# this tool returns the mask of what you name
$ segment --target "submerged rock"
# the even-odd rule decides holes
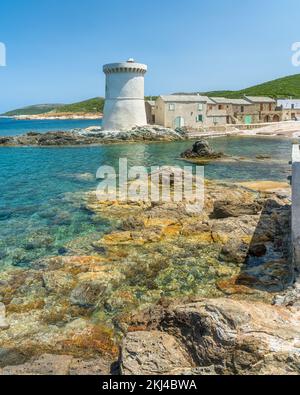
[[[74,277],[69,273],[67,273],[63,271],[56,270],[54,271],[50,271],[43,274],[43,279],[44,285],[47,291],[50,292],[56,292],[60,294],[66,293],[72,289],[74,287],[75,281]]]
[[[103,282],[99,281],[87,281],[79,284],[72,292],[70,298],[71,303],[83,307],[94,307],[99,301],[106,290],[107,286],[103,280]]]

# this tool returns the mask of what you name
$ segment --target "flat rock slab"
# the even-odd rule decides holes
[[[259,303],[223,299],[215,300],[205,300],[193,303],[180,305],[172,305],[166,308],[159,306],[136,317],[137,323],[149,330],[129,333],[124,340],[122,349],[121,366],[123,374],[183,374],[187,371],[194,374],[231,374],[235,375],[254,374],[266,374],[291,375],[300,374],[300,309],[290,309]]]
[[[143,375],[156,374],[172,374],[176,371],[185,369],[187,370],[191,368],[192,362],[187,352],[183,349],[181,344],[172,336],[166,333],[155,331],[150,332],[145,332],[129,333],[124,343],[122,354],[122,360],[123,362],[121,367],[123,375],[145,374]]]
[[[64,355],[59,355],[45,354],[36,359],[21,365],[15,366],[8,366],[0,370],[0,375],[105,375],[110,373],[110,366],[101,359],[84,360],[76,358],[72,356]]]
[[[242,186],[248,189],[249,189],[260,192],[270,193],[274,193],[283,194],[289,196],[291,195],[291,188],[290,184],[286,182],[270,181],[254,181],[252,182],[245,182],[237,183],[236,185]]]

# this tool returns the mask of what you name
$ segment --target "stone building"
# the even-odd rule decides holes
[[[276,100],[268,97],[260,97],[246,96],[240,99],[233,99],[221,97],[210,97],[198,95],[168,95],[166,96],[160,96],[155,103],[151,102],[146,103],[148,122],[172,128],[182,127],[186,127],[190,129],[198,129],[205,127],[223,125],[235,125],[242,124],[248,125],[262,123],[285,121],[298,118],[296,109],[292,110],[284,110],[278,106]],[[300,100],[299,102],[299,118],[300,116]]]
[[[146,114],[147,120],[147,124],[151,125],[156,123],[155,111],[156,103],[154,100],[147,100],[146,102],[145,100]]]
[[[210,125],[223,125],[229,123],[230,123],[229,116],[229,112],[228,110],[229,106],[227,101],[223,98],[211,98],[210,101],[207,106],[207,117],[208,121],[207,124]]]
[[[156,100],[155,113],[155,123],[162,126],[172,128],[185,127],[195,129],[199,128],[205,124],[209,124],[210,120],[207,116],[207,106],[214,103],[212,100],[205,96],[195,95],[164,95],[166,96],[161,96]]]
[[[255,106],[256,114],[258,114],[258,119],[257,123],[259,123],[278,122],[282,120],[282,115],[283,115],[277,107],[277,101],[269,97],[268,97],[245,96],[244,98],[253,105]]]
[[[219,97],[210,98],[206,96],[194,95],[170,95],[166,96],[161,96],[156,100],[155,107],[151,109],[154,113],[153,118],[157,124],[167,127],[173,128],[180,127],[184,127],[195,129],[207,126],[214,126],[232,124],[250,124],[259,122],[259,113],[256,105],[245,99],[231,99]]]
[[[220,122],[223,124],[250,124],[258,122],[258,117],[255,106],[247,100],[243,99],[231,99],[219,97],[214,97],[210,99],[216,104],[214,105],[208,105],[208,116],[213,116],[218,113],[223,112],[226,118],[226,122]],[[217,122],[212,122],[215,124]]]
[[[300,100],[298,99],[281,99],[277,101],[277,107],[281,109],[284,113],[284,117],[289,119],[296,120],[300,120]]]

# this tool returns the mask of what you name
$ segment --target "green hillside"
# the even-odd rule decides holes
[[[22,108],[10,111],[1,115],[6,116],[29,115],[36,115],[48,113],[94,113],[96,114],[103,113],[104,105],[104,98],[99,97],[71,104],[51,104],[35,105]],[[151,96],[144,98],[147,100],[156,100],[157,96]]]
[[[60,112],[60,113],[64,112],[69,113],[101,113],[103,112],[104,104],[104,98],[103,98],[97,97],[99,98],[95,98],[76,103],[67,105],[64,105],[58,108],[56,112]]]
[[[245,89],[237,91],[221,91],[205,92],[204,94],[212,97],[221,96],[231,98],[239,98],[244,95],[255,96],[269,96],[273,98],[300,98],[300,74],[295,74],[297,75],[293,75],[271,81],[258,85]]]
[[[205,92],[195,92],[204,95],[214,97],[221,96],[231,98],[240,98],[245,95],[254,96],[269,96],[275,98],[300,98],[300,74],[296,74],[268,82],[245,89],[237,91],[228,90]],[[53,112],[58,113],[103,113],[104,103],[104,98],[99,97],[71,104],[46,104],[31,106],[11,111],[1,115],[11,116],[20,115],[35,115]],[[147,97],[145,98],[155,100],[156,96],[151,97]],[[188,93],[180,93],[184,95]]]
[[[59,109],[61,105],[59,104],[42,104],[38,105],[34,105],[10,111],[3,114],[2,115],[10,116],[21,115],[36,115],[45,113]]]
[[[1,115],[7,116],[28,115],[36,115],[48,113],[102,113],[104,105],[104,98],[95,98],[76,103],[70,104],[49,104],[35,105],[22,108],[10,111]]]

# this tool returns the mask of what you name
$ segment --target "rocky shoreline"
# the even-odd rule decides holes
[[[251,136],[277,138],[274,134],[252,134],[237,130],[236,132],[227,134],[221,133],[213,130],[208,133],[200,133],[194,134],[185,129],[179,128],[175,130],[155,125],[148,125],[144,127],[136,127],[129,131],[103,131],[101,127],[90,127],[86,129],[76,129],[69,131],[50,131],[45,133],[41,133],[33,131],[20,136],[0,136],[0,147],[21,147],[29,146],[33,147],[66,146],[77,146],[100,145],[139,142],[164,142],[186,140],[200,140],[195,143],[207,144],[204,139],[223,136],[232,136],[247,137]],[[193,163],[204,164],[211,161],[226,162],[232,162],[247,161],[247,158],[241,157],[233,157],[211,151],[209,147],[205,154],[201,153],[201,146],[199,153],[196,145],[180,155],[182,159]],[[282,132],[278,138],[287,138],[298,137],[297,133],[284,135]],[[270,159],[270,157],[258,156],[257,159],[261,161]]]
[[[188,214],[183,203],[119,202],[98,201],[94,192],[85,194],[84,205],[94,215],[110,223],[110,230],[103,236],[90,236],[76,239],[65,245],[65,255],[48,257],[33,262],[26,268],[13,267],[0,273],[0,374],[101,374],[115,372],[126,374],[299,374],[300,337],[299,294],[295,279],[295,273],[290,261],[289,248],[290,190],[287,184],[276,185],[275,192],[258,184],[244,186],[224,183],[206,182],[205,210],[200,214]]]
[[[125,142],[158,141],[172,141],[183,140],[187,138],[185,130],[181,129],[174,130],[157,126],[147,126],[143,127],[135,128],[127,132],[117,132],[102,131],[101,127],[92,127],[82,130],[80,129],[72,131],[58,131],[43,133],[32,132],[19,136],[4,136],[0,137],[0,147],[36,146],[73,146],[96,145],[119,143]]]

